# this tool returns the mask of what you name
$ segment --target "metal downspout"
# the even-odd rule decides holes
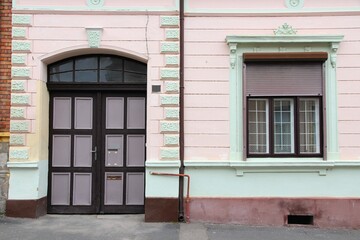
[[[179,118],[180,122],[180,133],[179,137],[180,157],[180,166],[179,173],[181,176],[179,178],[179,213],[178,218],[179,222],[184,222],[187,220],[184,216],[184,178],[182,175],[185,173],[184,168],[184,0],[179,0],[180,2],[179,6],[180,14],[180,64],[179,68],[180,74],[180,88],[179,93],[180,97],[179,102],[179,108],[180,114]]]

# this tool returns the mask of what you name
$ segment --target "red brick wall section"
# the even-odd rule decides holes
[[[0,0],[0,132],[9,132],[10,124],[10,103],[11,81],[11,55],[12,27],[12,15],[11,11],[12,5],[12,0]]]

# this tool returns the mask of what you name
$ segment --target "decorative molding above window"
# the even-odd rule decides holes
[[[303,8],[304,4],[304,0],[285,0],[285,4],[287,8],[292,9],[299,9]]]
[[[105,1],[106,0],[88,0],[87,3],[88,6],[94,8],[99,8],[103,6]]]
[[[285,23],[281,26],[279,26],[275,31],[274,29],[274,34],[277,35],[296,35],[297,31],[293,29],[294,28],[286,23]]]
[[[87,35],[89,47],[92,48],[99,48],[100,46],[102,34],[103,29],[101,28],[86,28]]]

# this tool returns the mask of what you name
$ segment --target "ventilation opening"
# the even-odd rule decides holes
[[[290,226],[290,224],[299,225],[312,225],[314,224],[313,220],[313,216],[311,215],[288,215],[287,218],[287,222]]]

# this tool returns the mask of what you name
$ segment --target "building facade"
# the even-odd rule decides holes
[[[226,222],[261,225],[307,224],[323,227],[360,227],[360,193],[357,188],[360,181],[359,141],[360,47],[360,6],[357,0],[342,2],[333,1],[277,0],[269,4],[264,0],[244,3],[232,0],[203,2],[191,0],[184,1],[164,0],[134,2],[109,0],[67,1],[19,0],[13,3],[11,111],[9,161],[10,183],[6,214],[10,216],[35,217],[48,213],[145,213],[145,221],[176,221],[180,218],[191,221]]]
[[[10,98],[11,76],[11,38],[12,34],[11,29],[12,28],[11,23],[12,16],[11,15],[12,1],[7,0],[0,2],[0,42],[0,111],[0,215],[5,214],[5,209],[8,191],[8,184],[9,176],[8,171],[6,165],[8,160],[9,144],[10,112]]]

